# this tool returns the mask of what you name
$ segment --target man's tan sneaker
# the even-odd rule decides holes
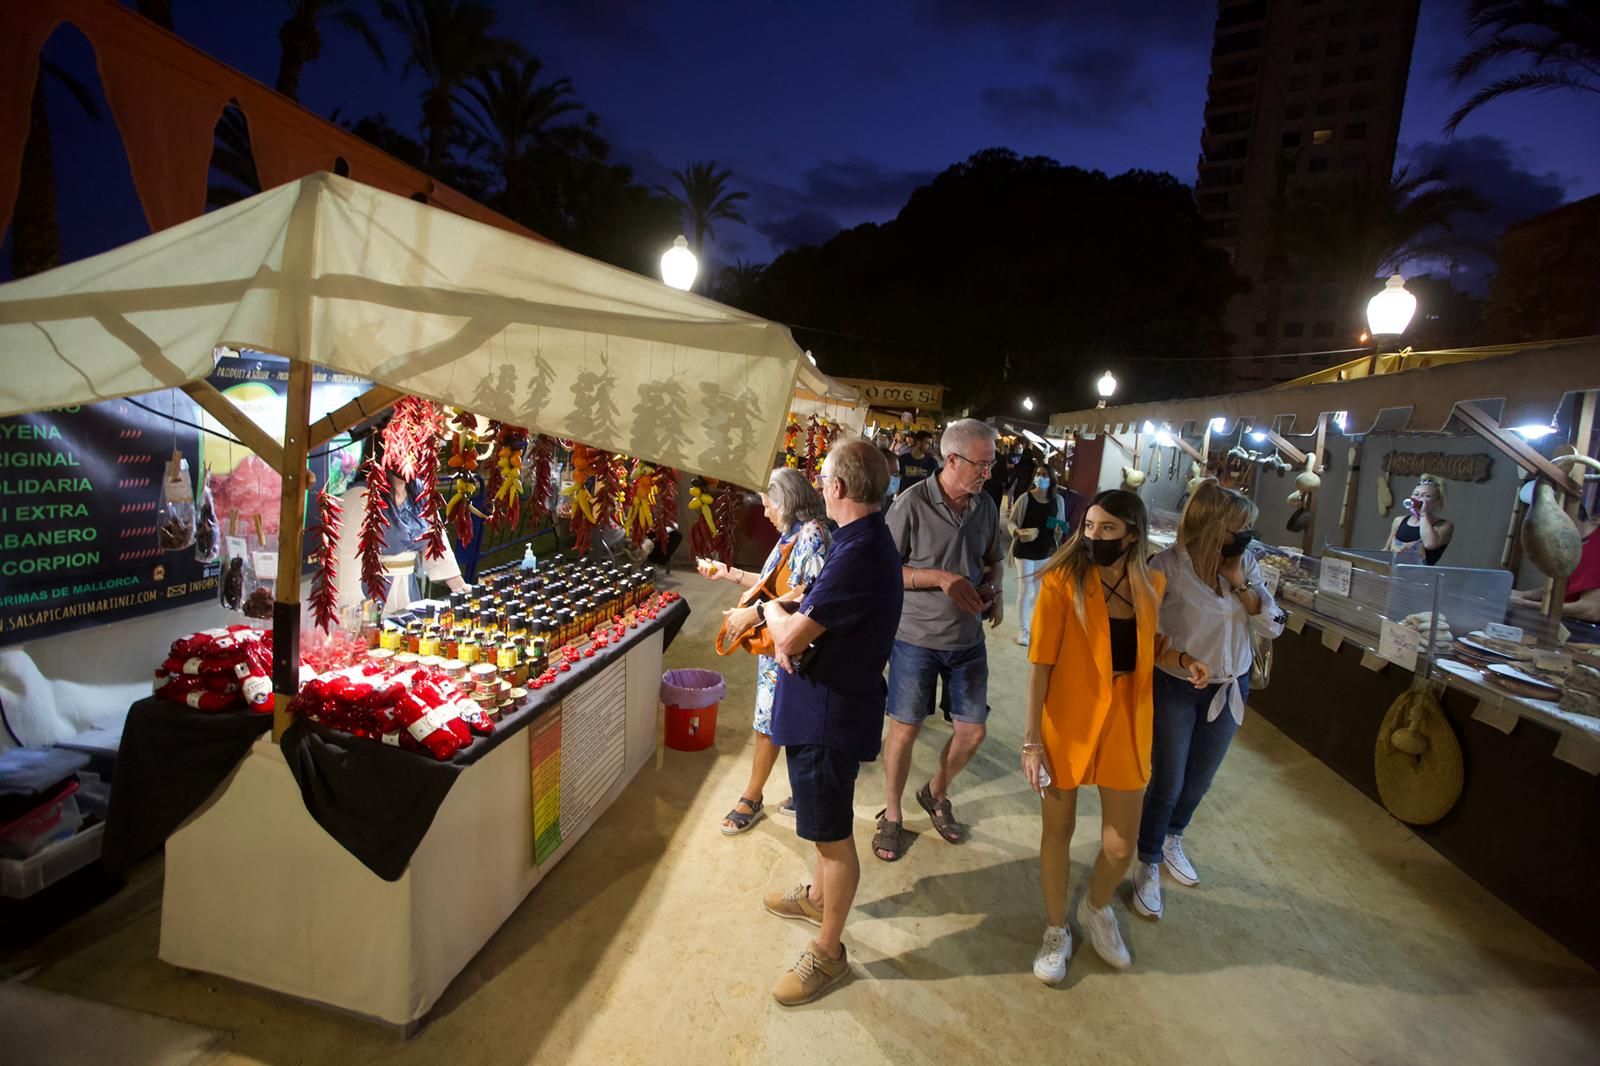
[[[780,1005],[793,1006],[807,1003],[822,995],[828,988],[848,977],[849,971],[846,948],[841,943],[839,959],[828,960],[814,940],[808,945],[792,968],[781,976],[773,991],[774,998]]]
[[[770,893],[764,897],[764,906],[770,912],[780,917],[806,920],[815,925],[821,926],[823,914],[822,910],[809,899],[809,885],[801,884],[781,893]]]

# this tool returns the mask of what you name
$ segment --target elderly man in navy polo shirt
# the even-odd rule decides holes
[[[775,998],[784,1006],[809,1002],[849,973],[842,931],[858,885],[860,869],[854,836],[854,788],[861,761],[873,761],[879,753],[886,693],[883,677],[899,622],[903,592],[900,557],[880,511],[890,473],[881,452],[865,440],[853,440],[835,447],[824,463],[821,488],[829,516],[838,524],[826,563],[793,613],[786,604],[768,600],[761,608],[775,644],[781,667],[774,700],[772,740],[785,748],[799,836],[816,844],[817,860],[813,883],[766,896],[765,907],[776,915],[813,922],[821,931],[773,989]]]

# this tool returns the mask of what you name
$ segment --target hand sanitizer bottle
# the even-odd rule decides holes
[[[520,564],[520,569],[528,571],[533,571],[537,569],[537,559],[532,550],[531,543],[525,547],[525,552]]]

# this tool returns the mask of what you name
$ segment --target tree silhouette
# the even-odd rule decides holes
[[[1093,381],[1108,365],[1116,370],[1129,398],[1170,396],[1216,387],[1199,361],[1223,354],[1222,309],[1239,284],[1223,251],[1210,247],[1190,189],[1170,175],[1135,170],[1116,177],[992,148],[948,169],[914,192],[893,221],[846,229],[819,247],[800,247],[777,257],[738,299],[738,307],[792,325],[800,347],[814,349],[837,374],[946,385],[946,409],[1013,407],[1025,392],[1048,411],[1093,404]]]
[[[713,294],[719,301],[733,303],[752,289],[765,269],[766,264],[752,263],[742,260],[736,260],[734,264],[723,268],[718,274]]]
[[[552,156],[570,152],[594,152],[599,139],[588,122],[556,122],[566,116],[586,113],[567,78],[540,83],[544,65],[536,58],[529,56],[513,60],[506,60],[478,72],[473,81],[462,88],[458,102],[475,150],[483,152],[502,180],[501,205],[508,214],[525,221],[529,202],[536,199],[541,179],[548,176],[547,166],[559,162]]]
[[[260,192],[261,188],[246,118],[235,104],[231,103],[223,111],[215,128],[213,153],[210,166],[213,178],[208,183],[206,204],[208,210],[226,206]]]
[[[387,65],[382,48],[370,23],[358,8],[360,0],[286,0],[290,14],[279,29],[280,59],[275,86],[277,91],[293,99],[298,99],[298,87],[304,66],[320,57],[323,45],[321,30],[323,23],[329,22],[359,36],[382,64]]]
[[[678,194],[666,189],[661,190],[679,204],[686,226],[690,231],[691,244],[704,272],[704,237],[714,235],[714,225],[718,220],[747,224],[736,205],[750,195],[743,191],[728,191],[728,184],[733,176],[730,170],[718,171],[716,161],[691,162],[684,170],[671,172],[680,187]]]
[[[1404,166],[1386,183],[1353,182],[1298,191],[1291,189],[1284,207],[1284,251],[1302,267],[1361,291],[1379,274],[1389,274],[1408,261],[1429,256],[1445,256],[1463,249],[1463,241],[1452,236],[1452,220],[1461,212],[1486,210],[1487,206],[1473,191],[1448,182],[1443,171],[1434,168],[1414,176]]]
[[[447,169],[450,144],[458,131],[455,97],[460,88],[486,66],[521,52],[514,44],[491,36],[496,11],[482,0],[379,0],[379,13],[401,31],[409,53],[402,73],[420,72],[427,83],[422,93],[422,124],[426,137],[425,170],[433,176],[443,178]]]
[[[1560,3],[1549,0],[1471,0],[1466,13],[1467,35],[1488,37],[1454,63],[1450,71],[1453,82],[1459,85],[1498,61],[1515,58],[1527,63],[1522,72],[1498,78],[1477,90],[1447,121],[1444,132],[1454,133],[1465,118],[1482,106],[1511,94],[1565,90],[1600,94],[1600,5],[1592,1]]]

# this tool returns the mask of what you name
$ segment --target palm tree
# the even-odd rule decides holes
[[[36,77],[30,112],[30,124],[22,155],[18,189],[13,211],[12,277],[19,279],[52,268],[60,263],[61,253],[52,140],[46,97],[46,84],[52,80],[65,88],[89,118],[99,122],[102,113],[88,87],[56,63],[44,59]]]
[[[742,191],[726,191],[733,172],[728,170],[718,171],[716,161],[692,162],[683,170],[671,172],[681,188],[681,195],[665,188],[661,189],[678,204],[686,225],[690,229],[693,250],[704,266],[703,245],[705,236],[714,236],[713,225],[719,219],[746,225],[746,220],[735,205],[742,200],[748,199],[749,193]]]
[[[328,21],[358,35],[383,65],[387,65],[384,53],[372,27],[362,12],[356,9],[360,0],[286,0],[290,14],[278,31],[281,50],[276,85],[277,91],[295,100],[303,67],[318,58],[322,50],[321,23]]]
[[[1592,2],[1556,2],[1552,0],[1471,0],[1467,12],[1467,36],[1485,34],[1489,37],[1455,63],[1449,73],[1458,86],[1489,65],[1514,56],[1527,62],[1527,69],[1492,81],[1475,92],[1450,118],[1443,129],[1452,134],[1468,115],[1487,103],[1515,93],[1572,90],[1600,94],[1600,6]]]
[[[504,182],[503,199],[505,209],[515,217],[531,198],[535,175],[529,173],[528,162],[546,150],[578,148],[586,133],[592,133],[592,121],[556,124],[558,119],[585,111],[575,97],[571,81],[565,77],[541,84],[542,62],[529,55],[518,60],[505,60],[479,71],[472,82],[464,86],[457,102],[467,122],[474,149],[483,151]]]
[[[1291,193],[1284,207],[1284,252],[1313,272],[1361,291],[1378,275],[1389,273],[1411,259],[1431,255],[1444,255],[1461,250],[1462,240],[1451,236],[1453,218],[1463,211],[1483,211],[1488,206],[1471,190],[1448,182],[1442,170],[1432,169],[1414,176],[1404,166],[1386,183],[1352,183]]]
[[[441,178],[447,167],[451,138],[458,130],[454,102],[457,91],[486,65],[517,53],[516,45],[492,37],[489,32],[495,20],[495,10],[483,0],[379,0],[379,13],[399,28],[409,50],[403,73],[419,70],[427,81],[422,98],[423,127],[426,133],[426,171]]]
[[[722,302],[737,306],[740,299],[751,290],[766,269],[766,264],[749,262],[744,260],[736,260],[733,265],[725,267],[719,272],[714,292],[715,297]]]

